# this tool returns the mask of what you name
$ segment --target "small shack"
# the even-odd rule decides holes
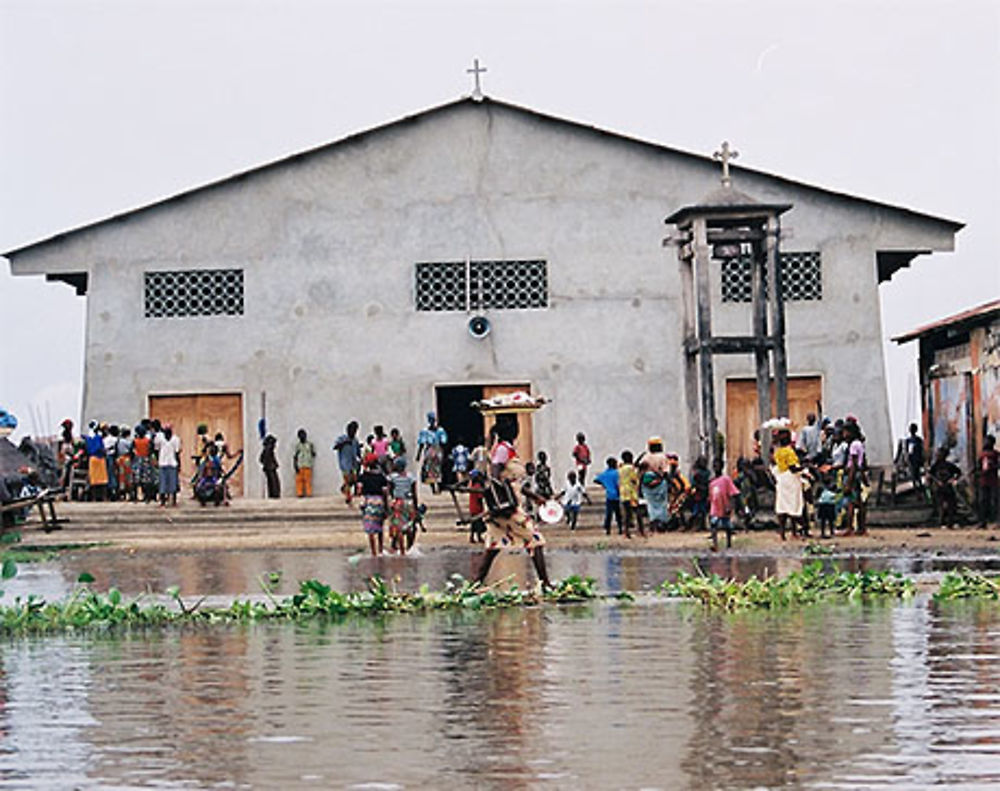
[[[986,435],[1000,436],[1000,298],[932,323],[892,339],[899,344],[919,340],[918,361],[924,435],[929,448],[949,447],[949,458],[967,473],[972,471]]]

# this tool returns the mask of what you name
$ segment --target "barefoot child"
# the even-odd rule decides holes
[[[361,512],[363,529],[368,538],[372,557],[383,554],[383,534],[386,515],[386,493],[389,481],[379,468],[377,455],[370,453],[363,458],[364,470],[358,478],[356,489],[362,500]]]
[[[640,536],[646,537],[641,510],[639,504],[639,471],[633,463],[633,454],[628,449],[621,452],[621,463],[619,467],[619,481],[620,497],[623,510],[623,518],[626,538],[631,538],[631,530],[634,523],[638,530]]]
[[[390,551],[397,551],[401,556],[412,546],[416,533],[415,527],[418,515],[417,488],[415,478],[407,473],[405,459],[400,457],[393,461],[393,470],[388,479],[389,507],[388,509],[389,519]]]
[[[571,470],[567,474],[567,486],[560,496],[565,510],[565,518],[571,530],[575,530],[582,503],[585,499],[589,505],[590,500],[583,485],[578,481],[576,472]]]
[[[485,521],[486,513],[483,491],[484,474],[479,470],[474,468],[470,473],[469,490],[469,506],[470,524],[469,539],[470,543],[484,543],[485,539],[486,525]]]
[[[835,490],[830,473],[825,473],[821,479],[819,493],[816,500],[817,508],[817,518],[821,533],[820,538],[827,538],[827,527],[829,527],[829,536],[833,539],[836,514],[836,507],[838,496]]]
[[[739,498],[739,491],[729,475],[725,474],[722,459],[716,459],[713,463],[714,476],[709,485],[708,494],[710,527],[712,546],[712,551],[718,551],[718,529],[724,529],[726,534],[726,549],[731,548],[732,535],[733,531],[732,522],[732,514],[734,509],[733,498]]]
[[[620,502],[620,477],[617,467],[617,459],[610,457],[606,459],[606,468],[595,477],[595,481],[604,488],[606,499],[605,504],[604,527],[606,535],[611,535],[611,521],[613,516],[620,536],[623,532]]]
[[[582,486],[586,486],[586,477],[587,471],[591,463],[591,452],[589,447],[586,443],[586,439],[584,434],[581,432],[576,435],[576,444],[572,451],[576,472],[579,482]]]

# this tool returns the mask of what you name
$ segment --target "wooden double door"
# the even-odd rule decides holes
[[[231,452],[236,453],[244,447],[242,396],[237,393],[216,394],[149,395],[149,417],[164,423],[171,423],[175,434],[180,437],[182,445],[181,458],[181,481],[187,480],[195,473],[192,458],[199,450],[197,429],[200,424],[206,424],[211,438],[217,433],[222,433]],[[243,470],[242,465],[229,481],[230,492],[234,497],[244,495]],[[223,465],[227,470],[234,460],[225,460]]]
[[[741,456],[751,458],[753,451],[753,433],[760,426],[755,378],[726,380],[726,461],[731,465]],[[789,416],[797,430],[806,424],[806,414],[813,413],[821,417],[822,381],[820,376],[788,377]],[[771,412],[775,412],[775,389],[772,381],[771,390]]]

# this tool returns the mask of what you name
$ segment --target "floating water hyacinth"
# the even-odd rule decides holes
[[[574,575],[561,580],[551,591],[543,593],[511,587],[500,589],[511,581],[507,578],[491,586],[483,586],[455,575],[442,591],[432,591],[425,585],[415,592],[399,591],[380,577],[371,577],[366,591],[341,593],[314,578],[300,582],[297,594],[279,599],[275,593],[281,574],[271,573],[259,579],[265,600],[237,599],[225,608],[202,607],[203,599],[192,603],[184,602],[177,587],[166,589],[166,600],[150,601],[144,595],[129,601],[114,587],[103,593],[91,590],[92,574],[80,574],[77,590],[65,601],[52,603],[33,595],[0,608],[0,634],[24,634],[87,629],[98,630],[153,627],[177,624],[217,624],[271,620],[299,621],[320,617],[424,612],[433,610],[493,608],[579,602],[597,598],[596,580]]]
[[[897,572],[878,571],[846,572],[833,568],[827,572],[820,560],[784,577],[767,577],[760,579],[754,576],[743,582],[712,575],[678,573],[674,581],[664,581],[657,590],[663,595],[697,600],[707,608],[729,611],[752,609],[775,609],[812,604],[824,600],[854,600],[882,597],[907,598],[915,593],[915,583]]]

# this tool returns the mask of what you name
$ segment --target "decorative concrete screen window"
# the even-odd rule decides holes
[[[788,301],[816,301],[822,299],[822,283],[821,256],[818,251],[780,253],[780,260],[784,298]],[[748,257],[723,260],[721,274],[722,302],[750,302],[752,298],[752,285],[751,262]],[[765,276],[765,293],[767,285]]]
[[[145,272],[144,277],[144,296],[145,318],[153,318],[244,315],[244,296],[243,269],[218,269],[214,270],[180,270]]]
[[[415,269],[415,301],[417,311],[459,311],[493,309],[538,309],[548,307],[547,261],[542,260],[511,260],[507,261],[477,261],[418,263]]]

